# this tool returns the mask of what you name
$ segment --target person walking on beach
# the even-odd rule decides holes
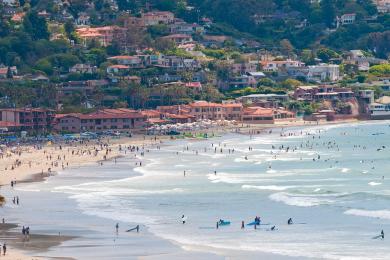
[[[3,255],[7,254],[6,253],[7,247],[5,241],[3,244]]]

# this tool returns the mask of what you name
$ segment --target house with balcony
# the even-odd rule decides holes
[[[247,74],[252,72],[256,72],[258,69],[258,64],[247,62],[249,63],[233,63],[230,67],[231,72],[234,74],[242,75]]]
[[[193,42],[192,36],[191,35],[183,34],[170,34],[172,35],[168,35],[160,38],[172,41],[176,44],[179,45]]]
[[[70,68],[69,67],[69,72],[71,73],[88,74],[92,74],[97,72],[97,67],[89,64],[75,64],[75,65]]]
[[[111,61],[117,64],[118,65],[123,65],[129,67],[127,68],[136,69],[144,68],[145,67],[144,63],[140,57],[136,56],[120,55],[122,56],[115,56],[107,58],[108,61]]]
[[[349,100],[355,98],[355,95],[350,88],[345,88],[336,86],[328,85],[323,85],[319,86],[299,86],[295,89],[293,94],[293,98],[297,100],[312,101],[319,101],[330,100],[328,101],[337,100]]]
[[[64,114],[57,114],[56,119],[55,129],[60,132],[68,132],[77,133],[86,131],[99,132],[108,130],[123,131],[128,131],[134,129],[142,129],[146,124],[146,120],[145,116],[141,113],[135,110],[120,108],[122,109],[106,109],[100,110],[96,112],[85,114],[78,113]]]
[[[299,61],[287,59],[288,60],[276,61],[277,60],[269,61],[261,61],[260,64],[261,70],[265,72],[270,72],[287,71],[288,68],[293,67],[302,67],[306,64],[304,63]]]
[[[241,121],[243,107],[241,103],[230,103],[222,104],[203,101],[197,101],[189,104],[189,114],[193,116],[198,120],[208,119],[211,120],[230,120]]]
[[[53,110],[41,108],[8,108],[6,109],[0,109],[0,121],[13,123],[14,124],[20,126],[20,130],[31,132],[36,132],[43,133],[49,131],[52,127],[53,121],[54,123],[55,113]]]
[[[283,103],[287,102],[289,100],[289,96],[286,94],[252,94],[250,95],[242,96],[236,99],[238,101],[245,105],[268,108],[276,108],[281,107]]]
[[[278,121],[289,120],[294,120],[295,118],[295,113],[292,112],[284,109],[269,108],[259,107],[254,106],[252,107],[248,107],[243,110],[242,118],[242,122],[244,123],[251,124],[273,124]]]
[[[228,82],[227,83],[227,87],[230,89],[240,89],[248,87],[256,87],[257,83],[257,80],[252,76],[244,75],[240,75],[242,76],[236,76],[230,77]]]
[[[318,64],[320,65],[316,65],[308,66],[308,69],[307,80],[317,82],[335,82],[341,79],[340,75],[339,66],[340,65],[330,64]]]
[[[167,25],[173,23],[175,18],[173,13],[166,11],[154,11],[152,12],[142,13],[141,16],[142,21],[143,19],[143,24],[145,24],[145,26],[149,26],[161,24],[165,24]]]

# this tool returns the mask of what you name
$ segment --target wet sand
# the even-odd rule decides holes
[[[39,253],[47,251],[50,248],[58,245],[65,241],[75,238],[70,236],[54,236],[50,235],[30,234],[28,237],[23,235],[21,232],[17,232],[17,229],[22,230],[17,224],[11,223],[0,223],[0,239],[2,244],[5,242],[7,246],[7,252],[5,256],[1,255],[1,259],[47,259],[45,258],[39,257]],[[19,251],[27,251],[32,252],[32,254],[37,256],[30,256],[24,255]],[[72,259],[70,258],[56,258],[59,259]],[[17,251],[13,250],[17,248]]]

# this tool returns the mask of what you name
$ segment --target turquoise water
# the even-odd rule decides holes
[[[161,238],[171,240],[186,249],[226,252],[234,250],[241,254],[272,253],[289,256],[335,259],[390,259],[390,239],[372,239],[383,230],[390,233],[390,177],[389,173],[390,143],[390,131],[389,122],[374,122],[370,123],[276,130],[269,134],[254,137],[234,134],[215,139],[196,141],[177,141],[164,146],[159,149],[153,148],[142,157],[143,166],[132,169],[136,160],[127,159],[104,173],[105,178],[88,178],[81,184],[54,180],[49,186],[52,192],[65,195],[75,201],[84,215],[95,216],[124,223],[138,223],[147,227],[150,232]],[[242,231],[240,221],[252,222],[255,216],[260,216],[264,225],[255,229],[248,226]],[[216,222],[220,219],[230,220],[232,225],[215,229]],[[48,188],[48,184],[33,184],[36,189]],[[296,224],[287,226],[287,220],[290,216]],[[187,223],[183,225],[180,218],[184,214],[187,218]],[[275,224],[277,231],[269,230]],[[115,181],[109,178],[116,174]]]

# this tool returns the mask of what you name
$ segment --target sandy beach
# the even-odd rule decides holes
[[[91,164],[104,164],[104,161],[112,160],[119,157],[124,156],[123,148],[130,146],[137,146],[141,147],[151,145],[158,145],[172,138],[168,136],[148,136],[138,135],[131,138],[126,137],[118,138],[105,138],[98,141],[92,140],[80,142],[64,143],[51,143],[32,145],[21,145],[8,147],[0,158],[0,185],[10,185],[11,181],[17,184],[21,182],[41,181],[48,177],[68,168],[75,168]],[[35,234],[30,238],[30,242],[26,244],[20,234],[9,230],[18,226],[15,224],[0,224],[0,230],[3,241],[7,241],[9,248],[5,257],[1,259],[46,259],[38,256],[32,257],[22,253],[23,251],[36,252],[37,249],[44,251],[67,240],[72,239],[72,237],[65,237],[50,236]],[[317,125],[316,122],[293,121],[291,122],[286,121],[273,125],[238,125],[201,130],[197,132],[203,132],[212,133],[216,135],[222,135],[225,133],[237,133],[254,135],[263,133],[270,128],[277,128],[299,126]],[[341,124],[345,123],[356,122],[356,120],[338,121],[332,124]],[[326,124],[322,122],[318,124]]]
[[[89,164],[104,164],[104,161],[114,160],[124,155],[121,151],[121,147],[125,148],[129,146],[142,147],[154,144],[159,144],[170,137],[155,137],[149,136],[137,135],[130,138],[126,137],[118,138],[106,138],[99,140],[87,140],[82,142],[60,143],[51,143],[31,145],[18,145],[8,147],[0,157],[0,186],[9,185],[13,182],[17,185],[21,183],[41,181],[48,177],[55,175],[57,171]],[[3,234],[1,238],[5,241],[11,241],[7,254],[1,259],[44,259],[39,257],[31,257],[26,255],[19,251],[20,249],[29,251],[39,248],[45,250],[71,238],[69,237],[56,237],[34,234],[28,244],[20,242],[20,237],[14,232],[10,232],[9,229],[16,228],[18,224],[0,224],[0,232]],[[10,200],[4,203],[12,203]]]
[[[8,147],[0,158],[0,185],[7,185],[14,181],[37,181],[54,174],[56,171],[65,169],[71,167],[76,167],[87,164],[101,162],[112,159],[121,155],[120,146],[124,147],[131,146],[137,146],[141,147],[155,143],[159,143],[169,138],[167,137],[153,137],[149,136],[145,137],[140,135],[129,138],[106,138],[99,140],[88,140],[81,142],[73,142],[68,144],[64,143],[58,143],[54,144],[50,143],[33,145],[21,145]]]

